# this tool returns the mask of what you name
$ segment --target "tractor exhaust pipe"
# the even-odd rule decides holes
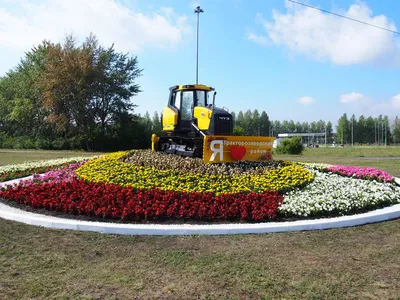
[[[215,107],[215,98],[217,93],[215,90],[213,97],[213,107]]]

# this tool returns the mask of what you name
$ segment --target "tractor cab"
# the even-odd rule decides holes
[[[194,125],[198,126],[199,118],[205,120],[204,117],[211,118],[213,107],[213,102],[216,92],[214,92],[214,88],[203,85],[180,85],[178,86],[174,86],[170,88],[170,93],[167,107],[163,109],[162,120],[163,130],[169,132],[173,131],[178,132],[185,132],[192,131]],[[209,128],[202,126],[204,130]]]

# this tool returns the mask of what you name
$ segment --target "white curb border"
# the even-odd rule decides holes
[[[28,212],[0,203],[0,218],[37,226],[60,229],[66,229],[124,235],[222,235],[245,234],[252,234],[299,231],[319,230],[354,226],[385,221],[393,219],[400,218],[400,204],[361,214],[331,218],[285,222],[276,222],[245,224],[238,223],[209,225],[166,225],[152,224],[148,225],[138,224],[122,224],[114,223],[85,221],[61,218]],[[31,178],[28,177],[2,183],[0,186],[12,183],[17,183],[18,181]],[[400,179],[396,178],[396,182],[400,183]]]

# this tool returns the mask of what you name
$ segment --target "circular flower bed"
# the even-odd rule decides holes
[[[389,174],[370,168],[348,167],[335,165],[313,164],[297,164],[283,161],[247,162],[220,164],[205,164],[199,159],[156,153],[146,150],[117,152],[86,161],[76,162],[41,175],[34,175],[32,179],[0,190],[0,197],[5,201],[68,214],[126,221],[141,221],[162,222],[174,220],[182,221],[262,221],[331,216],[355,213],[400,202],[400,188]]]

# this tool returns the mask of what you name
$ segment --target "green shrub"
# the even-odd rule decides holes
[[[233,129],[233,135],[236,136],[243,136],[244,134],[244,129],[242,127],[238,126],[234,126]]]
[[[281,154],[300,155],[304,149],[300,137],[294,137],[290,139],[285,139],[281,141],[281,144],[277,147],[276,152],[279,154]]]

